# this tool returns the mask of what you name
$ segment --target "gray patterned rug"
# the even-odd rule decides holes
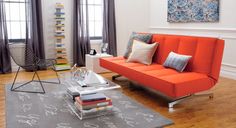
[[[115,112],[111,115],[98,117],[90,119],[86,119],[81,121],[75,115],[69,108],[67,104],[63,99],[63,95],[62,94],[65,90],[62,85],[44,84],[46,92],[44,95],[40,94],[21,93],[17,92],[11,92],[9,89],[11,85],[6,85],[6,127],[9,128],[157,128],[162,127],[173,124],[172,121],[164,117],[158,113],[151,110],[145,107],[139,103],[131,99],[120,92],[120,90],[108,91],[106,93],[109,97],[113,99],[113,104]],[[39,85],[35,83],[30,85],[30,89],[31,88],[37,89]],[[27,84],[26,88],[29,87]]]

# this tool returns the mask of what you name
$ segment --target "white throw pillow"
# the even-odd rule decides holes
[[[142,63],[148,65],[150,65],[152,63],[152,59],[158,45],[158,43],[147,44],[147,43],[141,41],[135,40],[133,40],[132,52],[131,53],[127,60],[127,62],[137,62]]]

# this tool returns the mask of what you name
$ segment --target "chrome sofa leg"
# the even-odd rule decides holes
[[[200,93],[202,94],[198,93],[200,94],[195,94],[183,97],[175,100],[169,103],[168,104],[169,109],[170,108],[174,108],[174,104],[175,105],[183,101],[187,100],[191,98],[197,97],[208,96],[211,100],[213,97],[213,93]]]
[[[213,93],[204,93],[200,94],[194,94],[195,98],[196,97],[208,96],[211,100],[214,96]]]
[[[117,78],[122,76],[123,75],[118,75],[120,74],[112,76],[112,80],[115,80]]]
[[[168,102],[168,107],[171,108],[175,107],[173,106],[179,103],[192,97],[192,95],[188,95],[190,96],[186,96],[175,100],[169,103]]]

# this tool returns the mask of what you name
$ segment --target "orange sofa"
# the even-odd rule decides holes
[[[151,43],[158,42],[159,45],[155,54],[153,58],[153,63],[150,65],[146,65],[138,63],[127,63],[125,58],[121,57],[123,56],[108,58],[100,58],[100,65],[105,68],[117,73],[141,84],[150,88],[158,91],[172,98],[176,99],[190,95],[196,93],[207,90],[211,88],[218,82],[221,65],[224,47],[224,40],[219,39],[215,38],[201,37],[189,36],[173,35],[157,34],[153,34],[152,41]],[[168,55],[172,51],[180,54],[191,55],[192,57],[183,73],[180,73],[173,69],[163,67],[162,65],[165,61]]]

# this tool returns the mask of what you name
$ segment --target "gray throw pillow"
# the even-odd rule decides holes
[[[132,52],[130,54],[129,58],[128,56],[127,62],[138,62],[143,64],[150,65],[152,63],[152,59],[155,52],[158,46],[158,43],[147,44],[144,42],[136,40],[133,41]]]
[[[166,60],[163,65],[165,67],[167,67],[175,69],[180,72],[183,72],[188,63],[188,62],[191,58],[192,56],[185,55],[181,55],[173,52],[170,52]]]
[[[133,32],[130,37],[130,38],[128,42],[127,48],[124,55],[124,58],[128,58],[130,54],[132,51],[133,40],[135,39],[136,40],[142,41],[146,43],[149,43],[150,42],[152,38],[152,34],[146,33],[147,34],[143,33],[139,33]]]

